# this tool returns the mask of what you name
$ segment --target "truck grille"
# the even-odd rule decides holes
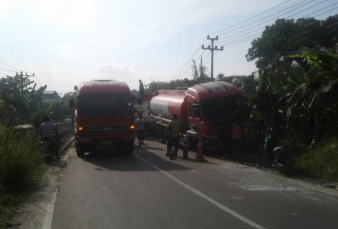
[[[87,131],[91,133],[96,133],[100,134],[109,133],[119,133],[127,131],[129,127],[128,125],[119,125],[115,126],[89,126],[87,127]]]

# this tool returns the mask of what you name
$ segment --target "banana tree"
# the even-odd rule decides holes
[[[283,98],[287,100],[288,114],[288,119],[290,126],[297,129],[301,129],[308,132],[314,133],[310,139],[312,143],[318,141],[325,131],[328,135],[332,131],[338,131],[338,122],[336,118],[338,114],[338,104],[337,100],[338,96],[338,57],[336,48],[331,50],[307,50],[298,54],[290,55],[289,58],[293,58],[292,67],[288,81],[289,82],[288,87],[289,93]]]

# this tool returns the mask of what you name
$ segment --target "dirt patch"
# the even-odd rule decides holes
[[[17,216],[15,217],[12,226],[9,228],[18,229],[33,229],[42,228],[47,206],[52,200],[53,193],[59,188],[60,181],[65,168],[66,168],[67,164],[65,159],[59,160],[51,161],[48,168],[41,181],[32,192],[27,201],[19,208]]]
[[[42,228],[47,207],[52,200],[53,194],[55,191],[59,189],[60,182],[65,170],[67,167],[67,155],[63,155],[61,160],[51,159],[47,164],[47,171],[43,176],[40,183],[33,189],[27,201],[18,209],[18,213],[14,219],[12,225],[8,228],[15,229],[33,229]],[[68,146],[72,144],[73,138],[72,138],[62,147],[61,152],[65,152]]]

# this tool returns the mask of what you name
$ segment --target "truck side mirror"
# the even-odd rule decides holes
[[[70,99],[69,102],[69,106],[70,108],[74,108],[75,106],[75,104],[74,99]]]

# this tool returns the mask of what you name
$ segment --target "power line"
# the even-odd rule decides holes
[[[221,30],[222,31],[223,31],[230,28],[234,27],[250,20],[264,14],[265,13],[277,8],[290,1],[291,0],[287,0],[280,4],[265,11],[255,16],[241,22],[231,26],[225,29]],[[183,71],[186,72],[186,70],[184,71],[184,70],[187,66],[191,60],[198,52],[200,46],[202,45],[206,38],[205,37],[199,46],[194,53],[187,61],[174,76],[174,78],[178,78],[176,77]],[[307,0],[305,0],[301,2],[296,4],[296,5],[301,3],[305,1]],[[211,33],[213,34],[221,31],[216,31],[218,32]],[[285,11],[285,10],[286,9],[282,10]],[[282,12],[281,10],[280,12]],[[257,24],[257,21],[256,22]]]
[[[229,42],[225,43],[223,43],[221,42],[217,43],[217,45],[224,45],[222,44],[228,45],[229,43],[233,43],[233,44],[238,43],[240,42],[237,42],[237,41],[248,38],[249,37],[243,37],[245,38],[240,38],[237,40],[229,39],[225,39]],[[322,3],[322,2],[317,4],[300,11],[294,14],[287,17],[285,17],[287,18],[285,19],[290,18],[294,16],[310,9]],[[307,15],[307,16],[332,6],[338,4],[338,3],[333,3],[335,4],[332,4],[321,9],[311,13]],[[238,37],[234,37],[232,38],[237,38],[241,36],[236,36]],[[333,9],[329,10],[331,11],[335,10]],[[255,34],[257,35],[261,34],[261,31],[259,34]],[[248,33],[244,33],[242,35],[246,34]],[[229,36],[227,37],[231,37],[233,36]],[[252,32],[247,32],[249,33],[253,32],[251,31]],[[271,23],[270,25],[272,25]],[[259,29],[261,29],[260,27]],[[234,41],[231,41],[232,40]]]
[[[282,16],[287,14],[299,8],[304,7],[302,6],[309,4],[307,3],[305,4],[304,4],[295,8],[277,16],[271,19],[265,21],[259,24],[252,27],[252,28],[256,28],[258,26],[266,24],[266,23],[279,18]],[[328,0],[325,0],[315,5],[308,8],[288,17],[286,18],[289,18],[298,14],[305,11],[318,5],[323,3],[324,2]],[[243,28],[246,27],[245,25]],[[310,1],[312,2],[314,0]],[[252,24],[254,24],[253,22]],[[251,25],[250,23],[249,25]],[[238,30],[237,28],[236,30]],[[235,31],[234,29],[233,31]]]
[[[317,15],[316,15],[312,17],[317,17],[327,13],[336,9],[338,9],[338,7],[337,6],[336,8],[329,10]]]
[[[181,76],[180,78],[184,78],[182,76],[184,76],[188,70],[189,70],[191,66],[188,64],[191,64],[191,62],[194,58],[193,59],[194,55],[193,55],[188,61],[185,65],[186,67],[184,68],[187,68],[183,71],[184,72],[180,74]],[[203,54],[205,51],[204,49],[201,54],[194,59],[199,59]],[[199,51],[201,51],[200,48]]]
[[[221,42],[217,43],[217,45],[221,45],[227,43],[229,41],[230,43],[230,41],[235,39],[231,38],[229,39],[224,40]],[[262,33],[262,31],[258,32],[260,33],[257,33],[250,35],[250,37],[255,36],[261,35]],[[243,39],[246,37],[243,38],[242,35],[240,35],[236,37],[233,38]],[[249,33],[255,32],[257,31],[252,31]]]
[[[288,14],[314,1],[315,0],[307,1],[304,5],[303,3],[307,0],[304,0],[282,10],[276,13],[279,15],[271,19],[265,21],[251,28],[249,33],[248,30],[244,30],[231,35],[225,37],[219,40],[218,45],[223,45],[228,46],[246,41],[251,39],[255,39],[259,37],[258,35],[261,35],[262,31],[252,36],[242,37],[244,35],[252,33],[261,29],[265,29],[265,26],[258,29],[252,29],[272,20],[279,18],[284,15]],[[232,28],[238,25],[248,21],[276,8],[284,4],[289,1],[286,1],[260,14],[241,22],[222,30],[212,33],[212,34]],[[198,48],[192,56],[179,71],[175,76],[182,72],[184,73],[180,75],[184,75],[190,68],[184,70],[187,66],[191,60],[196,54],[198,52]],[[298,12],[285,18],[289,18],[299,14],[317,6],[322,4],[328,0],[325,0],[318,3]],[[235,29],[228,32],[238,31],[236,30],[242,29],[250,25],[256,24],[265,19],[277,15],[275,14],[266,17],[244,26]],[[330,7],[334,5],[338,4],[338,3],[335,3],[313,12],[305,16],[308,16],[321,11]],[[330,10],[315,16],[316,17],[331,11],[335,10],[336,8]],[[286,12],[281,14],[281,12]],[[201,42],[203,43],[205,39]],[[219,41],[223,41],[223,43],[221,42]]]
[[[303,0],[303,1],[296,4],[283,10],[278,12],[279,13],[280,13],[291,8],[292,8],[294,9],[292,9],[282,14],[280,14],[277,16],[274,15],[276,15],[276,14],[268,16],[268,17],[263,18],[259,20],[243,26],[235,29],[231,30],[230,31],[219,34],[220,35],[228,33],[242,29],[248,27],[248,26],[256,24],[256,23],[268,18],[272,16],[273,16],[276,16],[273,18],[265,21],[255,26],[256,28],[259,25],[265,24],[265,23],[280,17],[295,10],[304,6],[314,1],[315,0],[311,0],[307,2],[306,3],[299,6],[296,5],[298,5],[307,0]],[[295,8],[292,7],[298,6]],[[323,0],[326,1],[328,0]]]
[[[0,70],[2,71],[13,72],[17,72],[12,70],[11,70],[1,67],[0,66]]]
[[[240,34],[244,35],[255,31],[260,29],[264,29],[266,27],[262,27],[257,29],[252,30],[252,29],[248,31],[249,30],[244,30],[236,33],[229,36],[224,37],[220,39],[219,38],[219,42],[226,39],[227,38],[234,37],[232,36]],[[250,24],[248,25],[251,25],[256,23],[260,21],[275,15],[271,15],[269,16],[264,18]],[[302,2],[298,3],[281,11],[279,12],[282,12],[297,5],[301,3]],[[242,28],[249,26],[247,25],[243,27],[240,28]],[[289,11],[285,13],[291,12],[292,11]],[[268,21],[274,20],[272,19]],[[231,30],[234,31],[236,30]],[[242,32],[247,32],[245,33]],[[261,25],[260,23],[259,25]]]
[[[264,14],[265,13],[270,11],[276,8],[277,8],[282,5],[290,1],[291,0],[288,0],[280,4],[265,11],[264,11],[261,13],[257,15],[243,21],[233,25],[224,29],[211,33],[210,33],[211,35],[217,33],[221,32],[230,28],[234,27],[250,20]],[[307,0],[303,0],[305,1]]]
[[[1,62],[10,67],[17,70],[17,71],[21,71],[21,70],[10,65],[1,60],[0,61]]]
[[[306,9],[296,13],[287,17],[288,18],[292,17],[298,14],[308,10],[316,6],[321,4],[326,1],[328,0],[325,0],[321,2]]]
[[[190,70],[191,70],[191,64],[190,67],[185,70],[182,74],[182,77],[180,78],[188,78],[184,76],[188,75],[187,74],[187,71]],[[197,60],[202,57],[202,56],[204,52],[204,50],[201,55],[200,55],[195,59]],[[210,56],[210,51],[209,53],[203,58],[208,58],[206,57]]]
[[[189,65],[190,60],[196,55],[196,52],[197,54],[199,50],[200,51],[199,47],[201,46],[206,39],[207,38],[204,38],[196,50],[193,54],[186,62],[182,68],[181,66],[181,68],[173,77],[175,78],[182,70],[183,69],[185,68],[188,63]]]
[[[254,36],[250,37],[247,37],[240,40],[237,40],[232,42],[221,44],[224,46],[229,46],[234,44],[241,43],[241,42],[254,39],[259,38],[259,36]]]
[[[311,13],[304,16],[302,17],[307,17],[313,14],[328,8],[334,5],[338,4],[338,2],[336,3],[335,3],[321,9]],[[333,8],[335,9],[332,9],[323,13],[319,14],[321,15],[334,10],[338,8]],[[313,17],[319,16],[320,15],[317,15]]]

